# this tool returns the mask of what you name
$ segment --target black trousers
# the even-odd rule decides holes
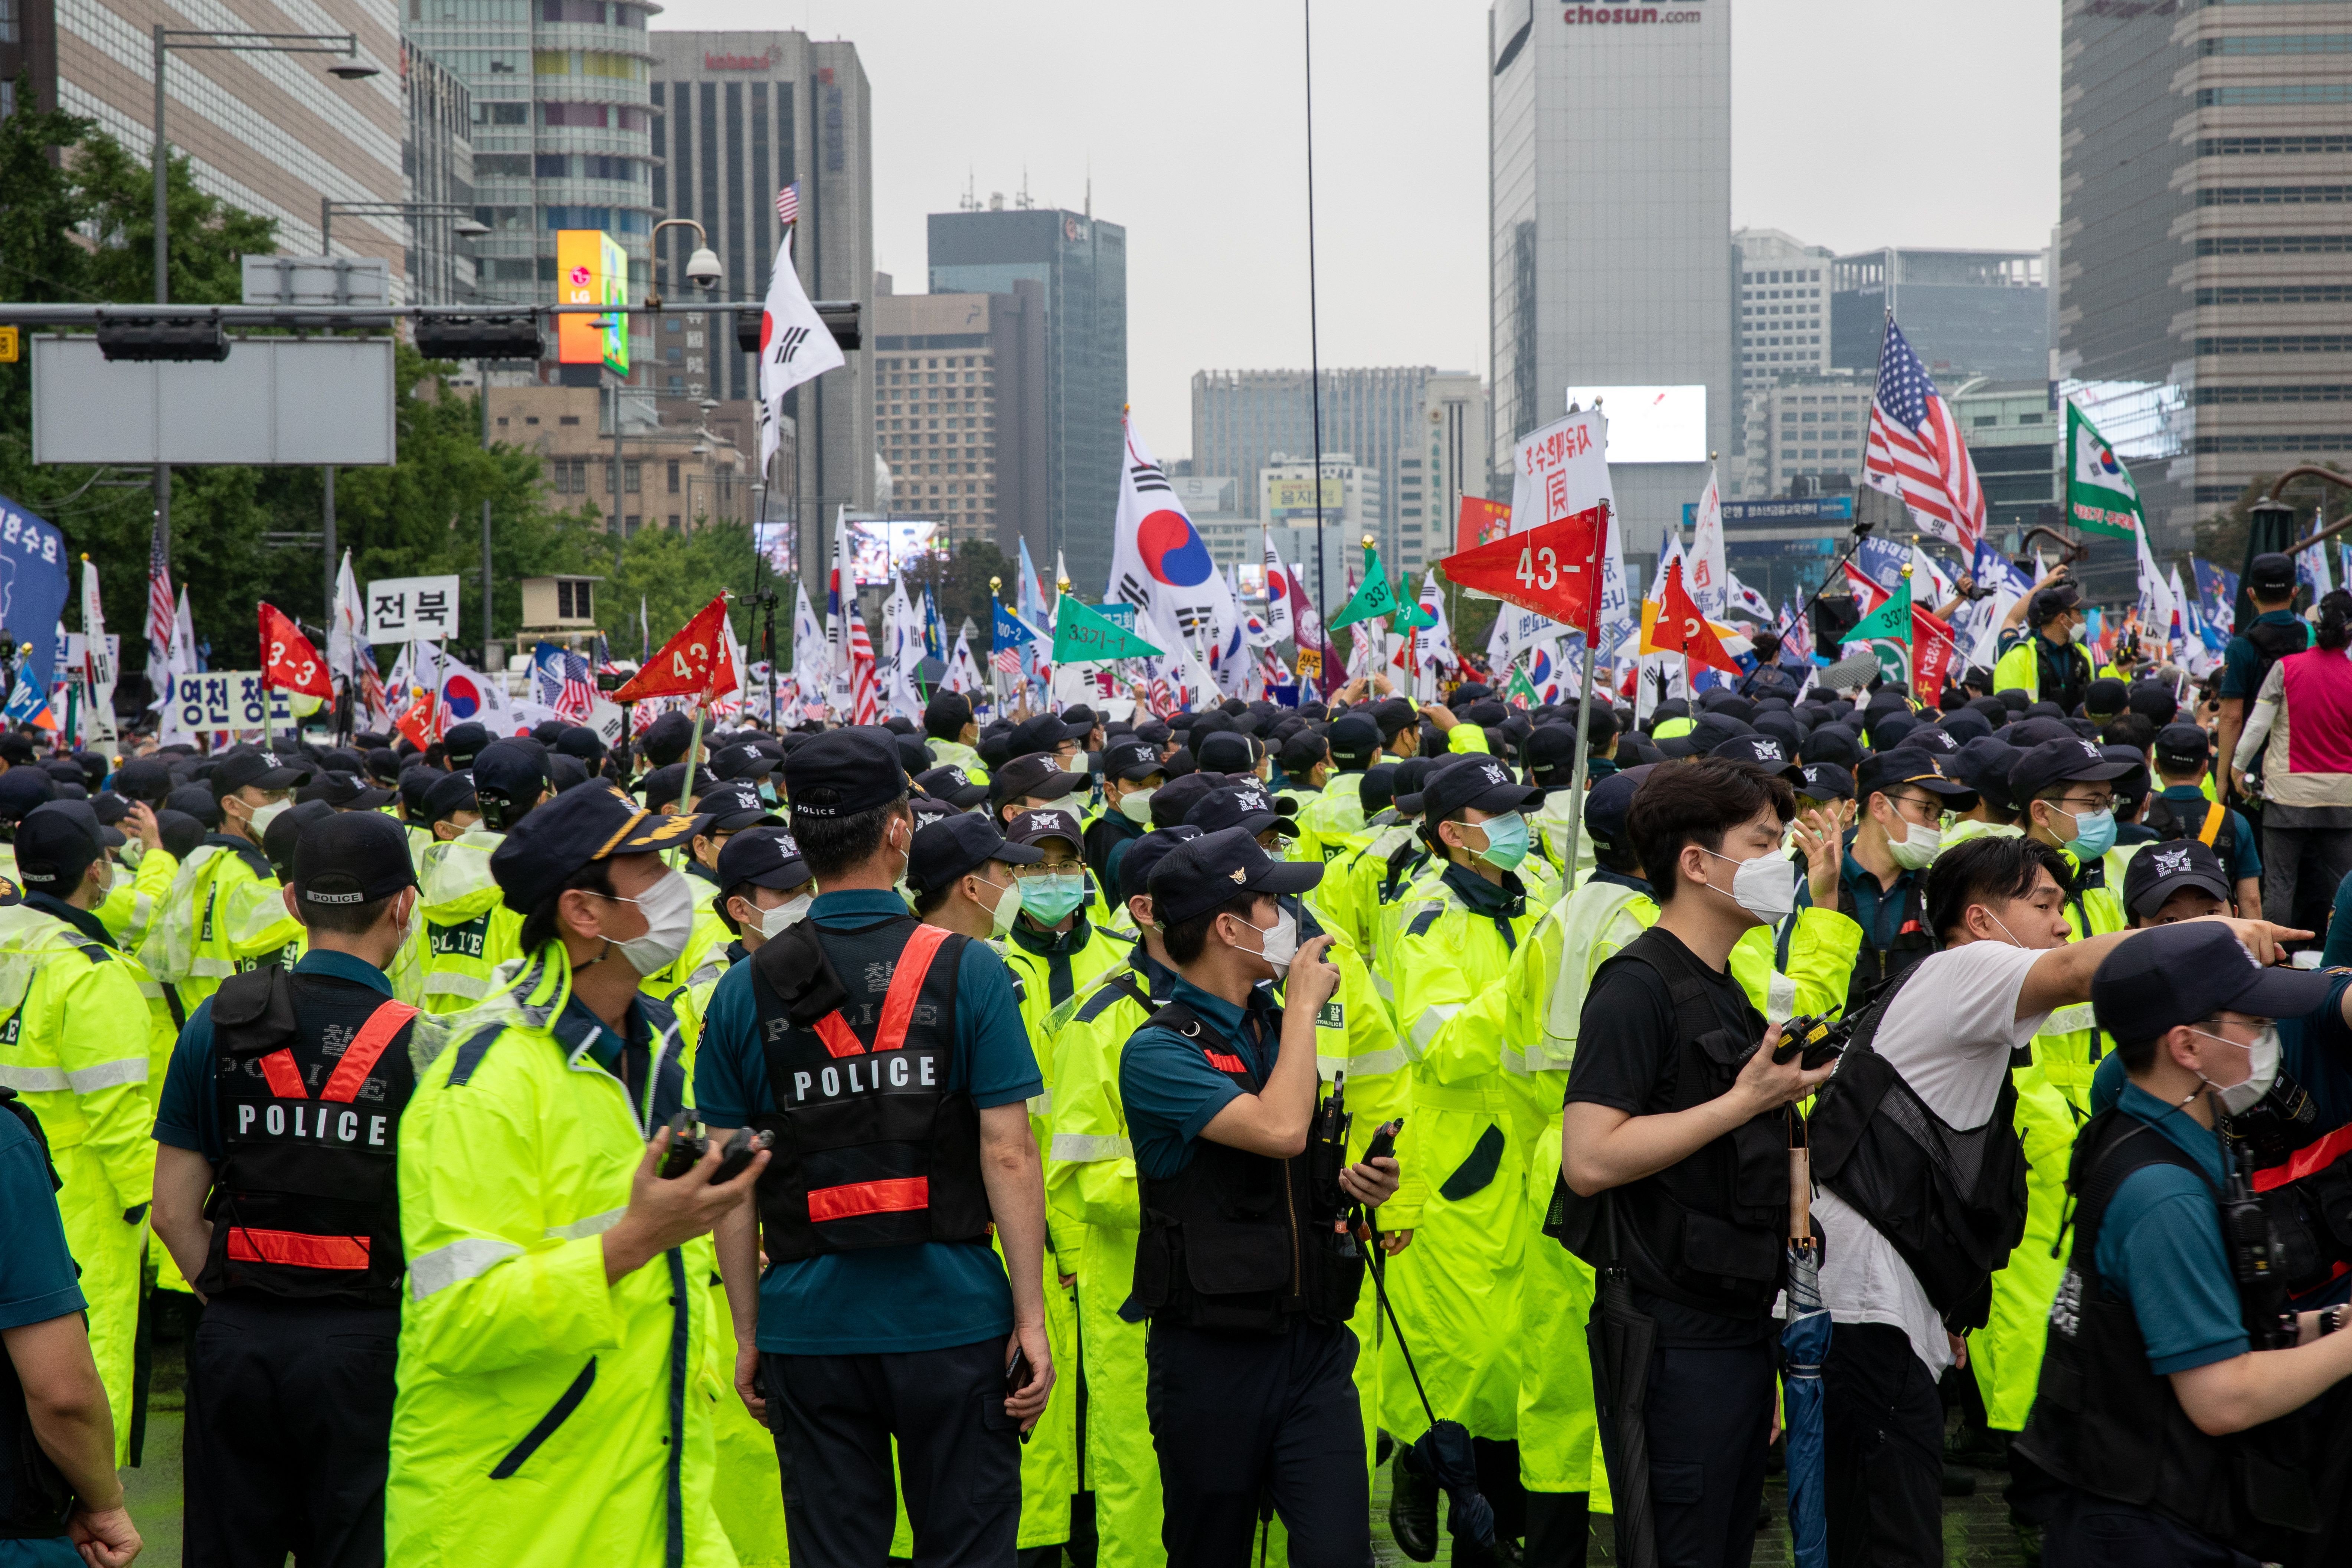
[[[2045,1568],[2258,1568],[2257,1560],[2144,1508],[2095,1497],[2068,1487],[2063,1490],[2043,1534],[2042,1562]]]
[[[400,1310],[277,1298],[247,1289],[216,1295],[203,1309],[189,1352],[184,1432],[184,1562],[192,1568],[280,1568],[290,1553],[301,1568],[373,1568],[384,1563],[383,1522]]]
[[[1761,1339],[1751,1344],[1722,1348],[1662,1347],[1653,1352],[1645,1412],[1655,1537],[1660,1568],[1746,1568],[1753,1551],[1774,1394],[1774,1346]]]
[[[1147,1413],[1163,1481],[1163,1543],[1171,1568],[1239,1568],[1253,1562],[1260,1499],[1267,1496],[1289,1536],[1289,1562],[1296,1568],[1364,1568],[1370,1561],[1369,1480],[1360,1405],[1352,1374],[1359,1345],[1346,1326],[1298,1324],[1287,1334],[1256,1335],[1199,1331],[1154,1321],[1148,1340]]]
[[[905,1353],[807,1356],[764,1353],[761,1360],[780,1464],[790,1552],[796,1568],[874,1568],[887,1558],[894,1524],[891,1438],[897,1437],[899,1482],[913,1538],[913,1562],[923,1568],[1013,1563],[1021,1502],[1019,1425],[1003,1412],[1006,1338],[994,1336],[966,1345]]]
[[[1827,1545],[1832,1568],[1936,1568],[1944,1562],[1941,1531],[1942,1407],[1936,1385],[1902,1330],[1890,1324],[1835,1323],[1822,1368]]]

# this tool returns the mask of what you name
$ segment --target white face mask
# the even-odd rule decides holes
[[[1262,957],[1273,966],[1277,979],[1284,977],[1295,959],[1299,945],[1296,918],[1286,910],[1280,913],[1275,925],[1270,928],[1255,928],[1261,944],[1255,954]]]
[[[2268,1092],[2277,1078],[2281,1054],[2280,1041],[2275,1024],[2267,1024],[2250,1045],[2192,1027],[2191,1032],[2248,1052],[2250,1074],[2242,1082],[2221,1087],[2199,1075],[2212,1094],[2222,1114],[2234,1117],[2252,1109]]]
[[[761,912],[760,928],[762,940],[773,940],[781,936],[792,926],[806,917],[814,902],[813,895],[804,894],[782,905],[764,910]]]
[[[1011,931],[1023,906],[1022,882],[1016,879],[1008,884],[997,887],[998,898],[991,911],[992,939],[1002,940]]]
[[[1942,847],[1943,830],[1940,825],[1929,826],[1905,819],[1906,833],[1901,839],[1889,838],[1889,854],[1900,868],[1915,871],[1926,868],[1935,860]]]
[[[247,830],[255,842],[258,843],[272,822],[291,806],[289,801],[278,801],[251,809],[247,821]]]
[[[1147,788],[1130,793],[1121,797],[1118,806],[1123,816],[1135,824],[1148,827],[1150,824],[1150,802],[1156,792],[1156,788]]]
[[[638,898],[614,900],[635,904],[647,921],[647,930],[643,935],[612,942],[642,978],[653,975],[672,963],[682,954],[692,931],[694,912],[692,890],[682,874],[671,869]]]
[[[1758,921],[1769,925],[1786,917],[1794,910],[1798,879],[1795,863],[1776,850],[1750,860],[1737,861],[1731,889],[1726,894]],[[1702,850],[1720,859],[1728,860],[1732,858]]]

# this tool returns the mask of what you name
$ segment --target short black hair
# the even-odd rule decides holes
[[[960,876],[934,888],[914,890],[914,912],[919,917],[928,917],[944,904],[954,887],[961,879]]]
[[[731,933],[740,935],[740,925],[729,910],[731,900],[738,896],[756,904],[753,895],[755,884],[748,879],[722,889],[714,903],[714,911],[723,925]]]
[[[374,927],[383,915],[396,900],[398,893],[354,904],[324,904],[297,896],[296,900],[300,923],[309,931],[352,936],[363,935]]]
[[[2158,727],[2147,715],[2137,712],[2127,712],[2108,721],[2102,729],[2100,737],[2103,744],[2128,746],[2144,754],[2153,746]]]
[[[818,816],[808,811],[794,810],[791,822],[791,832],[814,878],[823,885],[872,858],[882,847],[888,822],[909,810],[908,796],[902,793],[892,801],[842,817]],[[804,791],[803,804],[821,806],[831,803],[821,797],[831,791]]]
[[[2118,1042],[2116,1052],[2122,1058],[2126,1072],[2135,1074],[2146,1072],[2153,1064],[2160,1036],[2142,1039]],[[2195,1020],[2184,1021],[2193,1027],[2214,1026],[2220,1015],[2215,1013]]]
[[[1251,921],[1260,900],[1274,898],[1270,893],[1244,891],[1218,905],[1181,921],[1167,924],[1162,932],[1163,943],[1171,961],[1179,966],[1198,961],[1206,948],[1208,935],[1217,917],[1229,913]]]
[[[608,898],[614,897],[609,859],[590,860],[524,917],[518,938],[522,953],[530,955],[549,942],[559,939],[561,928],[558,908],[562,893],[571,890],[586,890]]]
[[[1963,923],[1969,907],[1990,900],[2015,900],[2032,894],[2038,871],[2046,870],[2060,888],[2065,887],[2069,873],[2057,851],[2028,836],[1974,837],[1940,853],[1927,873],[1923,894],[1930,929],[1938,943]]]
[[[1679,879],[1676,868],[1682,847],[1692,843],[1709,852],[1718,851],[1726,834],[1769,808],[1784,825],[1796,816],[1796,795],[1788,781],[1751,763],[1708,756],[1654,771],[1636,792],[1626,814],[1626,837],[1663,904],[1672,900]]]

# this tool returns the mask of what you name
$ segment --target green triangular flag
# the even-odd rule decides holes
[[[1378,558],[1376,548],[1368,545],[1365,551],[1366,563],[1363,584],[1340,613],[1327,623],[1328,630],[1336,630],[1364,620],[1393,615],[1399,608],[1398,599],[1387,580]]]
[[[1514,666],[1507,688],[1508,694],[1531,708],[1540,706],[1543,700],[1531,681],[1524,667]]]
[[[1061,595],[1055,610],[1053,659],[1055,664],[1081,662],[1108,662],[1122,658],[1161,656],[1164,650],[1130,633],[1072,595]]]
[[[1402,633],[1436,625],[1436,617],[1421,604],[1418,595],[1409,593],[1410,580],[1406,574],[1401,574],[1397,592],[1399,608],[1391,624],[1392,631]]]
[[[1864,617],[1842,637],[1841,645],[1876,640],[1892,640],[1909,646],[1912,635],[1912,602],[1910,575],[1906,570],[1894,593],[1878,608]]]

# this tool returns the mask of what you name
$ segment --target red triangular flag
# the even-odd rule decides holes
[[[656,652],[642,669],[612,696],[614,702],[627,703],[656,697],[684,696],[705,701],[733,689],[738,684],[728,651],[726,616],[727,594],[723,592],[697,614]]]
[[[1587,626],[1598,589],[1607,523],[1603,506],[1596,506],[1444,558],[1439,563],[1449,581],[1580,629]]]
[[[1738,665],[1725,651],[1711,626],[1684,588],[1680,559],[1669,563],[1659,611],[1650,636],[1651,647],[1664,652],[1680,652],[1688,661],[1737,675],[1742,673]]]
[[[331,700],[335,695],[331,681],[317,651],[290,619],[264,601],[259,605],[259,634],[263,657],[265,687],[299,692]]]
[[[394,728],[421,750],[427,749],[437,735],[435,694],[427,689],[415,687],[413,700],[394,721]]]

